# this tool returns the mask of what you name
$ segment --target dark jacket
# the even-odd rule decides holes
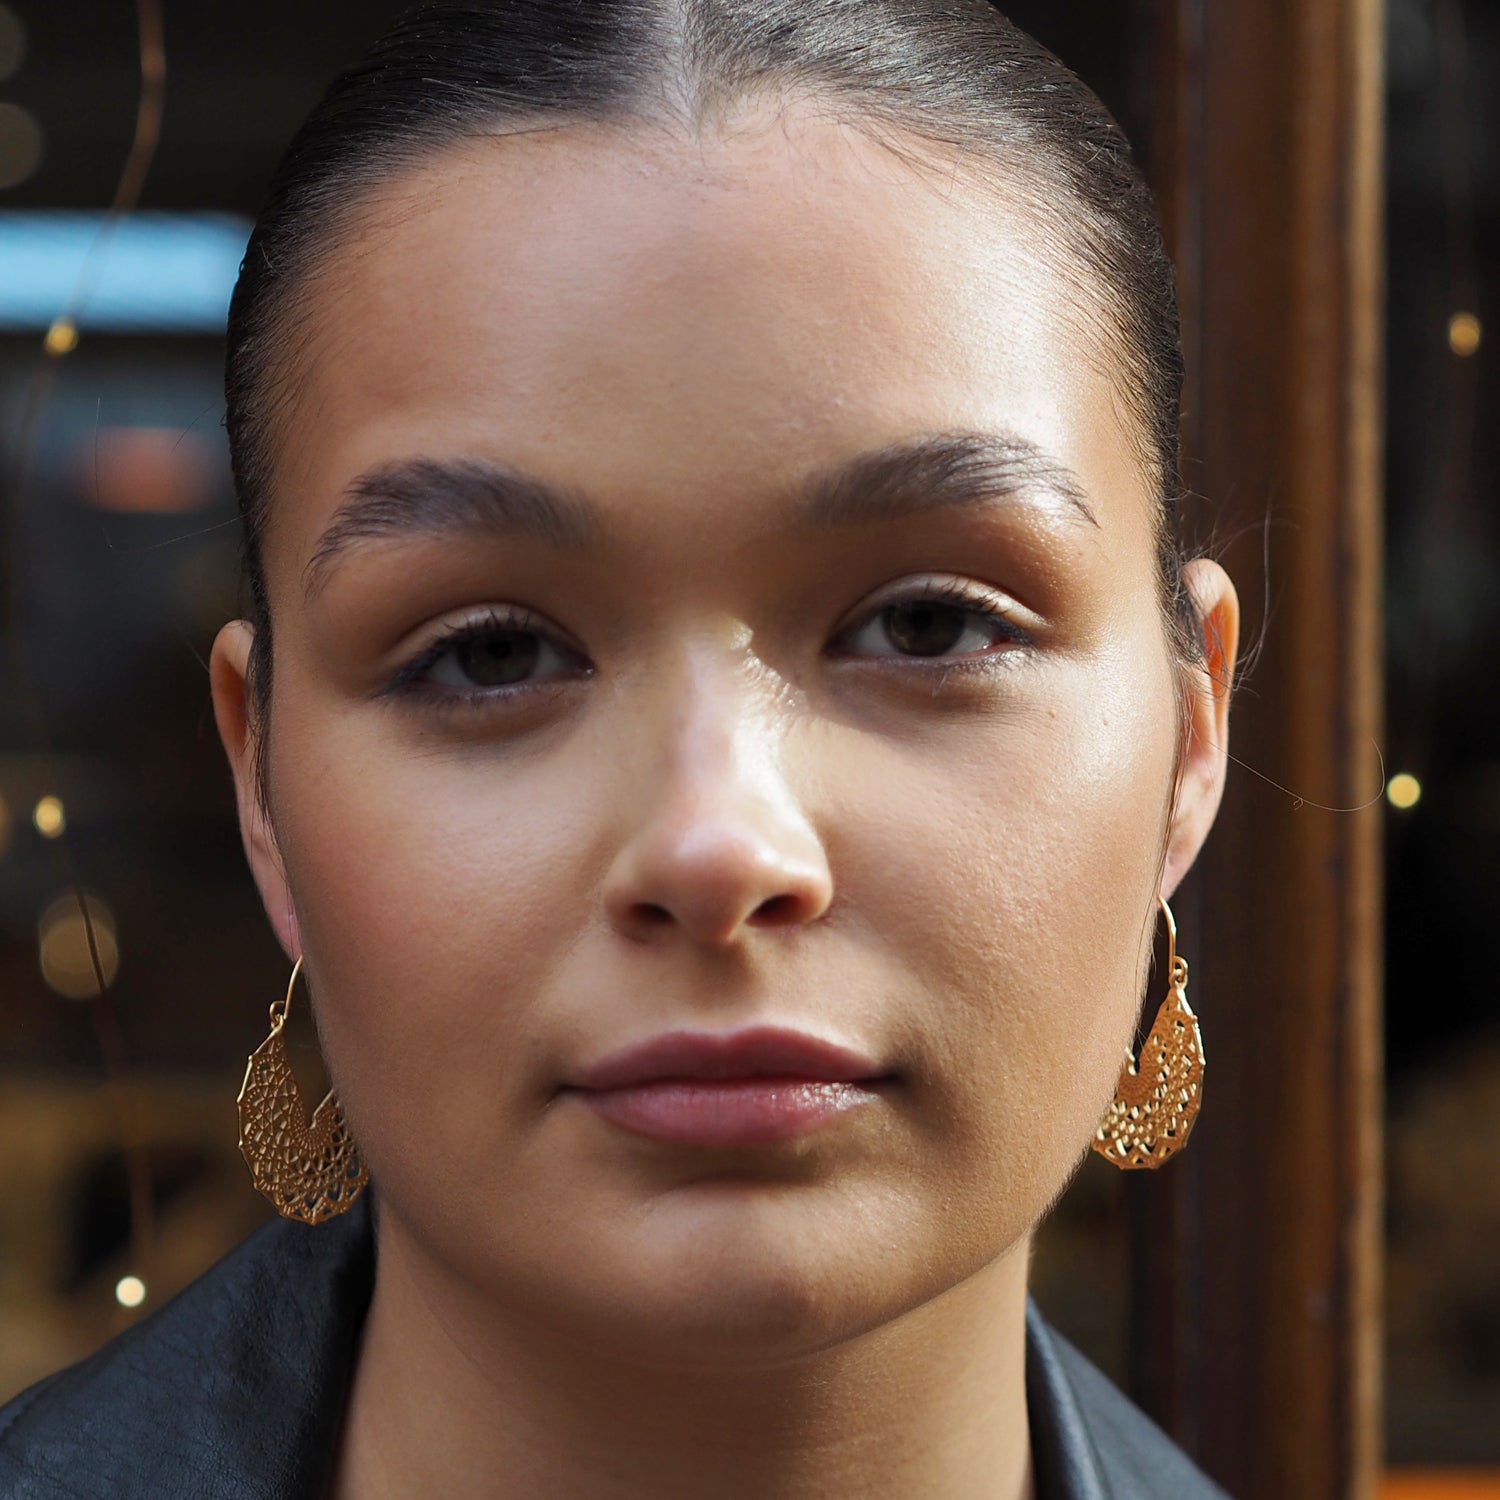
[[[281,1220],[261,1230],[173,1301],[86,1361],[38,1384],[0,1410],[0,1496],[5,1500],[323,1500],[347,1386],[373,1284],[373,1242],[367,1196],[348,1216],[312,1229]],[[1048,1328],[1033,1306],[1028,1312],[1027,1392],[1040,1500],[1225,1500],[1224,1496],[1080,1354]]]

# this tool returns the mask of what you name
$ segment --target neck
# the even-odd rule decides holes
[[[712,1494],[724,1500],[817,1500],[854,1494],[874,1500],[921,1495],[931,1500],[1030,1500],[1033,1494],[1024,1382],[1026,1244],[952,1290],[876,1329],[813,1356],[760,1369],[675,1370],[576,1347],[459,1286],[423,1258],[389,1219],[381,1231],[376,1283],[343,1428],[332,1500],[397,1500],[448,1492],[490,1500],[545,1494],[575,1500],[668,1500]]]

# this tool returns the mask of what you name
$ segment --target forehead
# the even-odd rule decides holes
[[[933,153],[917,162],[849,125],[806,110],[753,111],[702,138],[584,124],[473,139],[396,177],[372,198],[315,278],[299,336],[292,400],[279,437],[278,492],[271,546],[306,559],[351,480],[374,466],[412,456],[494,458],[670,527],[712,513],[726,524],[753,525],[756,499],[842,457],[935,431],[999,431],[1034,444],[1076,472],[1106,528],[1125,541],[1149,536],[1150,500],[1094,303],[1021,192],[983,182]]]

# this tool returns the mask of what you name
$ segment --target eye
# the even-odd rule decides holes
[[[841,653],[917,659],[940,659],[993,653],[997,646],[1026,642],[1027,636],[987,594],[954,582],[934,582],[883,603],[875,613],[840,638]]]
[[[491,698],[581,674],[588,666],[576,652],[557,641],[526,618],[492,615],[458,624],[443,634],[401,671],[392,686],[396,691],[422,691],[450,697]]]

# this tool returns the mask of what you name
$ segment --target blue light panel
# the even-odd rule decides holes
[[[138,212],[119,219],[90,267],[86,298],[74,315],[83,332],[124,332],[223,333],[231,294],[250,231],[249,221],[229,214]],[[0,332],[42,331],[69,310],[81,272],[105,220],[103,213],[0,210]]]

